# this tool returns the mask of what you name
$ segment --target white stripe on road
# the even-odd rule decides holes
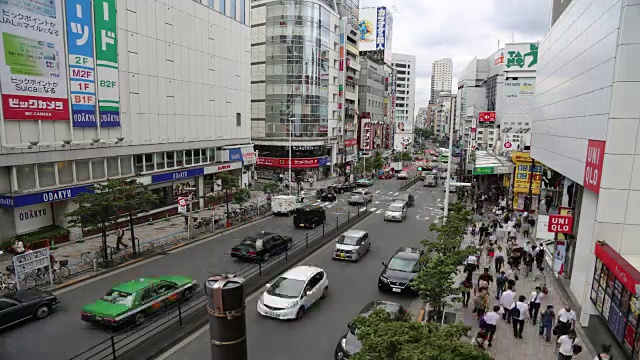
[[[400,193],[397,193],[393,194],[393,196],[398,196],[399,194]]]
[[[358,210],[361,212],[363,212],[367,210],[367,208],[365,207],[363,207]]]
[[[379,190],[375,192],[377,194],[381,192],[381,190]]]
[[[332,204],[330,202],[326,202],[321,205],[322,207],[326,207],[330,204]]]
[[[319,205],[323,202],[319,201],[317,201],[311,205],[315,205],[313,206],[318,205]]]
[[[380,210],[376,211],[376,214],[378,214],[382,212],[384,210],[382,209],[378,209]]]
[[[380,204],[380,201],[376,201],[373,203],[377,204]]]
[[[376,209],[377,208],[369,208],[369,211],[374,212]]]
[[[334,206],[336,204],[332,203],[330,203],[325,206],[326,208],[330,208]]]

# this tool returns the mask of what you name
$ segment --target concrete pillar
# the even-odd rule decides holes
[[[204,175],[202,175],[197,177],[196,182],[197,182],[196,189],[197,187],[197,192],[196,196],[198,196],[199,205],[199,209],[203,209],[205,200],[202,195],[205,195],[204,188]]]
[[[211,276],[205,283],[207,298],[207,310],[209,317],[211,360],[247,360],[248,356],[247,349],[244,286],[245,280],[228,274]]]

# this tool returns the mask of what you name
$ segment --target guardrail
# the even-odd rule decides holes
[[[181,302],[163,313],[153,317],[142,325],[137,325],[113,334],[101,342],[72,357],[71,360],[146,359],[152,358],[204,325],[208,320],[206,313],[206,295],[204,289],[199,289],[189,301]],[[291,266],[335,237],[340,231],[345,230],[368,216],[372,213],[365,207],[349,208],[346,214],[327,219],[325,224],[294,239],[292,243],[287,249],[277,256],[270,257],[267,261],[248,264],[234,272],[238,276],[246,279],[245,290],[247,294],[255,291],[264,285],[270,278]]]
[[[412,186],[422,180],[421,176],[414,176],[414,177],[408,180],[400,187],[400,191],[404,191],[408,189]]]

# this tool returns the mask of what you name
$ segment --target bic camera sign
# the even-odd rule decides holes
[[[506,68],[510,70],[536,70],[536,66],[538,61],[538,43],[528,43],[526,44],[508,44],[506,47]]]

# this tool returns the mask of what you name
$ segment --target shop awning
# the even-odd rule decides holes
[[[508,158],[491,154],[485,151],[475,151],[475,163],[473,169],[473,175],[485,175],[504,174],[508,174],[512,173],[514,169],[514,165]]]
[[[622,256],[610,246],[607,244],[596,243],[595,248],[595,255],[624,286],[633,294],[637,294],[636,288],[640,283],[640,255],[630,255]]]

